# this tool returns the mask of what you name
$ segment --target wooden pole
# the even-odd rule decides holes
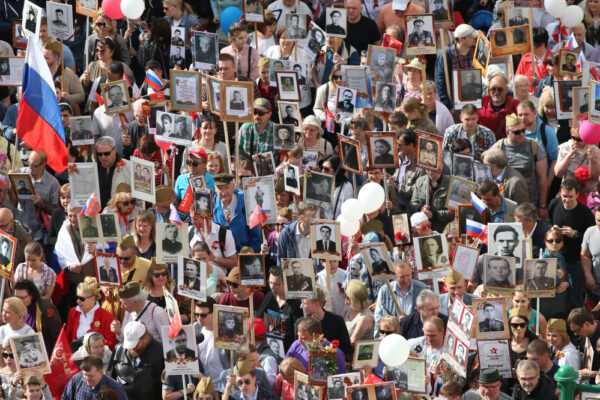
[[[533,42],[533,15],[532,8],[528,8],[529,12],[529,18],[528,22],[529,22],[528,28],[530,37],[531,49],[531,54],[532,74],[531,83],[533,86],[533,80],[535,79],[536,75],[536,69],[535,71],[536,65]],[[508,15],[508,12],[504,14]]]
[[[65,85],[65,77],[64,64],[63,45],[63,40],[62,38],[60,42],[61,44],[60,56],[61,60],[61,80],[62,92],[67,92]]]
[[[86,16],[86,21],[85,34],[86,38],[85,43],[85,70],[87,70],[88,69],[89,61],[88,40],[89,42],[89,16]]]
[[[183,388],[183,396],[184,400],[187,400],[187,386],[184,373],[183,375],[182,373]]]
[[[230,173],[231,171],[231,154],[229,140],[229,136],[227,122],[223,121],[222,123],[223,123],[224,132],[226,149],[227,160],[225,160],[226,168],[227,166],[227,171],[221,171]]]
[[[426,68],[425,59],[423,59],[423,65],[421,70],[422,86],[422,94],[423,104],[425,104],[426,108],[427,111],[428,109],[428,101],[427,103],[428,94],[427,87],[426,82],[427,84]],[[384,177],[385,175],[385,170],[384,172]]]
[[[234,366],[234,352],[231,348],[230,350],[230,372],[233,376],[234,372],[233,370]]]
[[[449,76],[448,69],[446,49],[446,33],[445,29],[440,29],[440,35],[442,51],[443,60],[444,66],[444,70],[445,80],[448,98],[452,98],[452,93]]]
[[[325,266],[326,272],[326,282],[330,297],[331,310],[333,313],[333,289],[331,286],[331,270],[330,272],[331,266],[331,260],[326,260],[326,268]]]
[[[258,40],[258,33],[257,24],[258,23],[254,22],[255,39],[255,42],[257,53],[259,49]]]
[[[236,157],[235,164],[235,176],[236,180],[235,183],[235,187],[238,187],[239,183],[239,156],[240,152],[239,139],[239,124],[237,121],[235,124],[235,153]],[[254,155],[250,154],[251,158]]]
[[[394,291],[393,290],[391,285],[389,279],[386,279],[385,282],[388,289],[391,295],[399,315],[402,317],[404,317],[406,315],[402,310],[399,303]]]

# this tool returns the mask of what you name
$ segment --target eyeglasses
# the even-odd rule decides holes
[[[381,328],[379,331],[380,335],[389,335],[394,333],[394,331],[382,330]]]
[[[239,284],[234,282],[229,282],[228,280],[227,284],[233,288],[234,288],[234,289],[239,287]]]
[[[581,142],[583,140],[579,137],[576,137],[572,135],[571,134],[570,138],[575,141],[577,142]]]
[[[264,116],[265,115],[269,112],[267,111],[254,110],[254,115]]]
[[[105,49],[103,48],[97,48],[94,50],[98,53],[104,53],[105,51]]]
[[[108,157],[112,153],[112,149],[111,151],[105,152],[97,152],[97,156],[99,157],[103,156],[104,157]]]
[[[122,205],[126,207],[126,206],[133,205],[135,204],[135,200],[128,200],[124,201],[121,201]]]
[[[76,296],[76,300],[79,301],[83,302],[88,299],[92,297],[95,297],[93,296],[84,297],[80,296]]]
[[[105,27],[108,25],[104,22],[96,22],[96,26],[101,27]]]
[[[119,260],[126,261],[130,260],[131,258],[131,256],[127,257],[124,257],[118,256]]]
[[[29,167],[32,168],[37,168],[45,164],[43,163],[45,162],[41,162],[37,164],[29,164]]]
[[[323,168],[322,166],[322,172],[330,172],[334,170],[328,167],[324,166]]]
[[[562,243],[563,240],[561,239],[548,239],[545,241],[551,244],[558,244]]]
[[[342,79],[342,75],[333,75],[332,78],[332,80],[340,80]]]
[[[199,165],[205,164],[207,162],[204,160],[200,161],[186,160],[186,164],[191,166],[196,167]]]
[[[243,384],[248,385],[250,385],[252,383],[250,379],[247,379],[243,380],[239,380],[236,382],[237,386],[242,386]]]
[[[510,132],[515,135],[519,135],[524,134],[525,130],[526,129],[522,129],[518,130],[514,130]]]
[[[194,313],[194,316],[197,318],[205,318],[210,314],[206,313]]]
[[[3,354],[3,358],[13,358],[14,360],[14,354],[12,353],[4,353],[3,351],[2,356]]]
[[[504,91],[504,88],[500,87],[491,87],[488,89],[492,92],[496,92],[501,93]]]
[[[522,323],[512,323],[510,324],[512,328],[516,328],[514,329],[521,328],[525,328],[527,325],[528,324],[524,322]]]
[[[165,276],[168,276],[168,272],[166,271],[162,271],[164,272],[159,272],[151,274],[153,275],[153,277],[157,278]]]

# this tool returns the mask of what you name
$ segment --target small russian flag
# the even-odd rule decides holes
[[[574,35],[572,32],[565,44],[564,49],[569,50],[575,50],[577,47],[578,49],[578,44],[574,37]]]
[[[257,205],[252,214],[249,220],[249,221],[248,225],[250,229],[252,229],[256,226],[263,226],[265,221],[267,220],[267,216],[263,211],[259,205]]]
[[[472,192],[471,193],[471,204],[476,208],[478,212],[482,215],[487,207],[483,201],[476,195]]]
[[[326,108],[325,110],[326,116],[325,127],[326,131],[330,132],[331,133],[335,133],[335,118],[333,114],[330,110]]]
[[[146,75],[144,82],[148,84],[152,89],[156,91],[160,91],[163,86],[163,84],[160,78],[153,70],[149,68]]]
[[[169,223],[173,223],[179,227],[181,227],[182,226],[182,222],[178,212],[174,205],[170,203],[170,208]]]
[[[562,24],[560,19],[559,19],[553,30],[551,37],[552,36],[556,43],[560,43],[567,35],[567,31],[565,26],[563,25]]]
[[[582,72],[583,66],[583,64],[586,60],[583,51],[580,51],[576,65],[577,65],[578,72]],[[591,67],[590,70],[592,69]]]
[[[480,240],[487,245],[488,243],[487,237],[488,231],[488,227],[478,222],[473,220],[467,219],[466,222],[466,235],[470,236]]]
[[[90,197],[86,202],[83,207],[80,213],[81,216],[88,216],[92,218],[93,218],[97,215],[98,215],[102,207],[95,193],[92,193]]]

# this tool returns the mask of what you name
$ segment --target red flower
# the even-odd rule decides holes
[[[585,182],[591,178],[591,174],[589,169],[585,166],[581,166],[575,170],[575,176],[580,183],[584,183]]]
[[[395,240],[398,242],[400,242],[404,240],[405,236],[403,233],[404,232],[397,232],[395,236]]]
[[[339,340],[332,340],[331,342],[332,346],[336,348],[339,347],[340,343]]]

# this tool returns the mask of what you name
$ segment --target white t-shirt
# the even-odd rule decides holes
[[[277,32],[283,26],[285,25],[285,15],[290,14],[307,14],[311,20],[312,18],[312,13],[309,7],[303,2],[299,0],[296,0],[296,4],[292,7],[288,7],[284,5],[283,0],[277,0],[269,5],[268,9],[272,11],[274,15],[277,20]]]
[[[0,326],[0,345],[4,346],[6,339],[11,337],[35,333],[35,332],[30,326],[25,324],[22,328],[16,331],[11,328],[9,324],[4,325]]]
[[[342,290],[341,294],[339,289],[343,284],[345,276],[345,271],[339,267],[336,272],[330,276],[331,289],[326,290],[326,301],[325,308],[337,315],[342,315],[345,304],[345,292]],[[317,284],[321,285],[323,288],[327,288],[326,279],[326,270],[324,269],[317,274]],[[330,302],[329,290],[331,290],[333,302],[333,308]]]
[[[218,351],[218,349],[214,347],[214,331],[210,331],[202,327],[201,332],[204,336],[204,340],[198,345],[198,357],[204,367],[204,374],[210,377],[213,381],[217,380],[224,367],[222,366]]]

